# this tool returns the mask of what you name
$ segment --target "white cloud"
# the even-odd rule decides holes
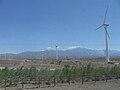
[[[54,49],[51,47],[47,47],[47,51],[48,50]]]
[[[55,50],[56,48],[56,47],[47,47],[47,50]],[[57,47],[59,49],[60,47],[59,46]]]
[[[81,47],[79,46],[70,46],[66,49],[75,49]]]
[[[57,47],[59,50],[69,50],[73,49],[80,48],[80,46],[77,46],[73,45],[75,46],[71,46],[64,48],[60,48],[59,46]],[[55,50],[56,48],[55,46],[53,47],[54,46],[50,47],[52,46],[48,47],[47,46],[47,50]]]

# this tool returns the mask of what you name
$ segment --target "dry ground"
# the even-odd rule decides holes
[[[107,82],[103,81],[99,81],[95,83],[96,82],[85,82],[82,86],[81,82],[80,84],[72,84],[70,85],[66,84],[62,85],[58,85],[54,87],[46,87],[36,88],[38,89],[34,88],[30,88],[31,86],[28,87],[27,85],[24,89],[20,89],[20,86],[16,87],[10,87],[6,89],[9,90],[120,90],[120,80],[110,80]],[[0,89],[3,90],[5,89]]]

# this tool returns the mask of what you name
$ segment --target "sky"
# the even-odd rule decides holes
[[[56,44],[57,45],[59,46],[59,49],[74,47],[78,47],[78,46],[87,48],[100,49],[105,49],[105,32],[103,28],[100,29],[96,31],[95,29],[103,23],[103,20],[105,13],[106,8],[109,4],[109,7],[107,17],[107,23],[109,23],[108,31],[110,36],[109,43],[109,48],[112,50],[120,50],[120,0],[0,0],[0,53],[18,53],[26,51],[39,51],[47,49],[54,48]]]

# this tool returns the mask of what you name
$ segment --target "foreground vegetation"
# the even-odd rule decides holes
[[[120,66],[116,65],[115,65],[111,67],[94,67],[90,64],[89,64],[86,66],[79,67],[79,68],[67,65],[66,65],[61,69],[47,69],[49,68],[41,69],[37,69],[34,67],[28,68],[24,68],[23,66],[19,68],[15,69],[10,69],[7,67],[3,68],[5,69],[0,69],[0,81],[1,87],[5,87],[6,90],[6,87],[21,84],[22,88],[24,87],[24,84],[35,84],[39,85],[36,87],[40,87],[40,83],[41,85],[43,81],[50,85],[52,82],[55,87],[56,83],[69,83],[82,82],[83,85],[83,82],[92,81],[97,81],[104,80],[106,81],[112,79],[119,79],[120,73]]]

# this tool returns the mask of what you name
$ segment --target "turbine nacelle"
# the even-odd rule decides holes
[[[103,27],[104,27],[106,30],[109,25],[110,24],[108,24],[104,23],[95,30],[97,30]]]
[[[104,23],[103,26],[109,26],[109,24]]]

